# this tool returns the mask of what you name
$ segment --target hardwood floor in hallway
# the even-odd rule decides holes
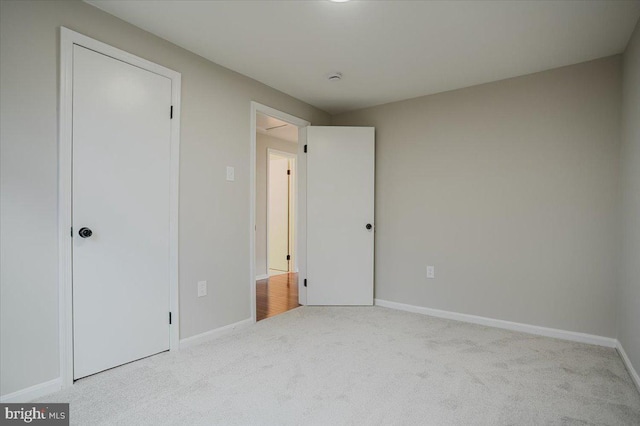
[[[275,275],[268,278],[256,281],[256,317],[258,321],[277,315],[300,306],[298,302],[298,273],[286,273],[279,275]]]

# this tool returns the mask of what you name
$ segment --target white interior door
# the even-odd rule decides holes
[[[74,378],[79,378],[169,349],[170,340],[169,313],[170,130],[171,80],[165,77],[76,45],[73,51],[73,320]],[[82,228],[89,228],[93,234],[84,238],[79,235]]]
[[[286,259],[289,254],[289,186],[289,159],[270,154],[269,159],[268,215],[269,219],[268,225],[269,263],[268,268],[277,271],[288,272],[290,262]]]
[[[374,128],[364,127],[323,127],[309,126],[307,133],[307,305],[373,305],[374,246],[374,199],[375,155]]]

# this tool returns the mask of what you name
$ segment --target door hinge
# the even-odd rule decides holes
[[[307,146],[305,143],[304,148],[304,153],[307,153]]]
[[[73,227],[71,227],[70,230],[70,236],[73,237]]]
[[[287,175],[290,175],[291,174],[291,170],[287,170]]]
[[[304,287],[307,287],[307,279],[304,279]]]
[[[171,106],[170,109],[170,119],[174,118],[173,117],[173,106]]]
[[[172,322],[172,314],[173,313],[169,312],[169,323],[171,326]]]
[[[287,255],[286,258],[287,261],[290,261],[291,260],[291,256],[289,255]]]

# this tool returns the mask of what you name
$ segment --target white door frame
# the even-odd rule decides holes
[[[171,121],[170,160],[171,175],[170,182],[170,222],[169,227],[170,257],[170,304],[169,309],[172,314],[172,323],[170,327],[170,350],[177,350],[179,346],[178,262],[178,230],[180,113],[181,74],[61,26],[60,33],[60,72],[58,184],[58,230],[59,252],[59,331],[60,373],[63,388],[73,384],[73,338],[72,295],[72,238],[70,232],[72,224],[72,103],[73,71],[73,46],[78,45],[165,77],[171,80],[172,93],[173,117]]]
[[[250,105],[250,162],[249,166],[250,176],[250,209],[249,256],[250,300],[251,318],[254,323],[256,322],[256,279],[255,270],[256,196],[256,114],[260,112],[298,127],[298,145],[297,178],[296,209],[295,216],[296,222],[294,226],[296,230],[294,247],[298,260],[299,277],[298,281],[299,297],[299,304],[306,304],[306,288],[302,285],[306,270],[306,192],[301,189],[306,188],[306,159],[304,155],[304,146],[306,142],[307,127],[312,123],[307,121],[251,100]]]
[[[290,272],[297,272],[297,265],[296,244],[297,240],[296,235],[297,231],[296,227],[298,206],[297,191],[298,186],[297,181],[297,154],[281,151],[276,149],[268,148],[267,153],[266,178],[266,187],[267,185],[266,199],[266,272],[269,276],[269,215],[270,197],[269,192],[270,160],[271,153],[273,154],[293,160],[293,171],[294,171],[291,189],[294,195],[293,218],[294,238],[292,251],[294,254],[293,261],[293,265],[289,264]],[[291,222],[289,221],[288,225],[291,230]]]

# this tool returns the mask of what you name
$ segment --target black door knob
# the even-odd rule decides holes
[[[372,224],[368,223],[367,225],[366,223],[366,229],[368,230],[372,229]]]
[[[87,238],[92,236],[92,232],[91,229],[84,227],[78,231],[79,236],[83,238]]]

